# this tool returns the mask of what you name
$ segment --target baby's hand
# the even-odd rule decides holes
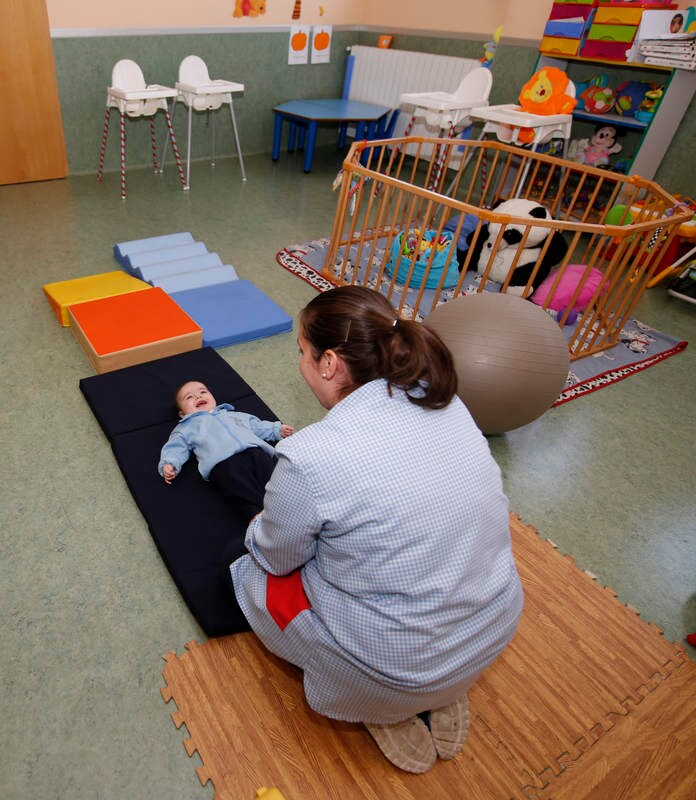
[[[175,468],[170,464],[165,464],[162,471],[163,477],[166,483],[170,484],[176,476],[177,473]]]
[[[282,424],[280,428],[280,435],[282,439],[290,435],[294,432],[294,428],[290,425]]]

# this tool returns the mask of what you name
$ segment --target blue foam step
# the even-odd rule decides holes
[[[238,280],[227,283],[218,284],[172,293],[170,297],[203,329],[203,346],[221,347],[264,337],[292,330],[293,320],[281,307],[248,280]]]
[[[149,281],[152,286],[159,287],[169,294],[210,285],[226,283],[238,280],[238,276],[232,265],[224,265],[205,269],[200,269],[163,276]]]
[[[194,242],[194,243],[159,249],[132,254],[125,257],[123,265],[126,270],[132,274],[135,274],[135,270],[149,265],[196,256],[204,255],[208,252],[205,244],[201,242]]]
[[[217,253],[206,253],[206,254],[175,260],[137,267],[134,271],[135,276],[147,282],[150,282],[155,279],[179,273],[187,272],[198,269],[207,269],[218,266],[222,266],[222,261],[220,257]]]
[[[191,232],[179,232],[181,233],[168,234],[137,240],[133,240],[115,244],[113,247],[114,256],[119,263],[123,264],[126,256],[137,253],[155,249],[159,249],[192,243],[194,240]]]

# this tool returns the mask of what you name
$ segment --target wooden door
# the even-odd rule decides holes
[[[67,162],[57,82],[45,0],[0,0],[0,184],[5,184],[61,178],[67,176]]]

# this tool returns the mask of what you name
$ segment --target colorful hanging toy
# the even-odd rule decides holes
[[[481,60],[482,66],[490,69],[494,59],[502,32],[502,25],[496,28],[493,37],[492,41],[486,42],[484,46],[484,56]]]

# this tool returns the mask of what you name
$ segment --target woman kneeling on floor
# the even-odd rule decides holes
[[[251,626],[270,651],[303,669],[306,700],[317,713],[340,720],[364,723],[386,757],[403,771],[426,772],[439,758],[452,759],[463,747],[469,721],[467,690],[503,650],[513,635],[522,609],[522,590],[511,553],[508,506],[499,470],[480,431],[458,397],[452,356],[437,335],[418,322],[399,320],[386,298],[370,289],[354,286],[333,289],[314,298],[301,313],[298,338],[301,374],[328,413],[323,419],[277,444],[278,461],[266,491],[263,511],[250,522],[245,540],[249,553],[229,566],[237,600]]]

